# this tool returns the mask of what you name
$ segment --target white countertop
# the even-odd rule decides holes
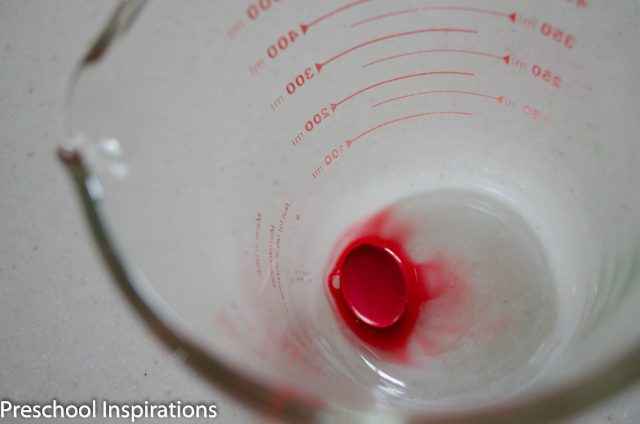
[[[55,399],[60,402],[82,404],[92,400],[128,403],[144,402],[167,403],[174,401],[217,404],[217,423],[254,423],[271,421],[259,416],[209,384],[181,361],[180,355],[168,348],[138,315],[111,277],[91,235],[70,177],[55,155],[55,149],[65,136],[65,96],[72,71],[115,7],[117,0],[63,1],[10,0],[0,2],[0,321],[0,399],[20,403],[48,403]],[[568,424],[640,423],[640,384],[636,384],[608,401],[562,423]]]

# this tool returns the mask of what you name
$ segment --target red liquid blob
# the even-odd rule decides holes
[[[340,273],[340,287],[347,303],[354,314],[365,323],[374,327],[385,328],[398,321],[405,311],[407,300],[407,290],[401,262],[391,250],[371,244],[364,244],[354,248],[348,253],[343,261]]]
[[[409,341],[414,340],[417,349],[428,356],[438,356],[452,337],[456,337],[470,325],[465,319],[460,320],[468,303],[467,289],[451,266],[451,262],[440,255],[426,262],[418,263],[408,254],[404,246],[413,234],[413,224],[401,221],[393,216],[393,210],[388,208],[348,230],[337,243],[335,257],[329,265],[327,282],[328,292],[333,301],[336,317],[346,324],[345,335],[349,339],[349,331],[382,359],[405,364],[413,362],[409,355]],[[391,271],[382,290],[367,293],[367,281],[376,271],[369,272],[360,268],[357,264],[369,251],[377,263],[373,266],[382,272]],[[420,332],[414,331],[421,316]]]

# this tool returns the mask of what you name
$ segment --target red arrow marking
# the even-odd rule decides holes
[[[447,74],[471,76],[475,75],[471,73],[457,72],[429,72],[427,73],[423,73],[404,76],[392,79],[375,84],[361,90],[347,97],[336,104],[330,104],[332,111],[335,111],[338,105],[339,105],[357,95],[372,88],[388,83],[404,79],[409,78],[427,75]]]
[[[474,8],[456,7],[427,7],[420,9],[423,11],[445,10],[462,11],[473,12],[480,13],[489,14],[502,17],[507,17],[515,23],[516,19],[516,13],[509,14],[483,9]],[[419,9],[411,9],[409,10],[389,13],[381,15],[361,21],[351,25],[353,27],[366,23],[380,19],[396,15],[419,11]]]
[[[335,14],[350,8],[357,5],[371,1],[372,0],[359,0],[344,6],[326,14],[306,25],[302,24],[300,26],[304,35],[309,27],[310,27]]]
[[[378,42],[389,39],[404,36],[422,33],[435,32],[457,32],[470,33],[477,34],[477,31],[473,30],[455,29],[430,29],[420,30],[396,34],[383,37],[366,42],[351,48],[333,57],[324,63],[315,65],[319,73],[323,66],[344,55],[362,47]]]
[[[426,94],[441,93],[450,93],[465,94],[478,96],[490,98],[498,101],[502,104],[503,97],[495,97],[487,95],[477,93],[458,91],[431,91],[427,92],[423,92],[402,96],[391,99],[371,106],[374,107],[393,101],[409,97]]]
[[[382,127],[393,123],[412,118],[429,115],[442,114],[452,114],[472,116],[472,113],[454,112],[443,111],[441,112],[433,112],[414,115],[401,118],[393,120],[377,126],[363,133],[351,140],[346,140],[347,147],[349,148],[352,143],[358,139],[371,132]]]
[[[349,26],[352,28],[359,25],[376,20],[387,17],[396,15],[409,13],[413,12],[417,12],[421,9],[411,9],[403,11],[395,12],[382,15],[378,16],[358,22]]]
[[[443,10],[466,11],[480,13],[489,14],[497,16],[504,17],[511,19],[515,24],[515,19],[516,13],[508,14],[494,11],[483,9],[474,8],[456,7],[426,7],[421,9],[424,11]]]
[[[470,51],[458,50],[427,50],[425,51],[421,51],[392,56],[387,58],[375,61],[362,66],[362,68],[388,60],[411,55],[427,53],[448,52],[462,53],[471,54],[481,55],[499,59],[502,59],[508,65],[510,60],[510,55],[505,56],[503,57],[496,55],[486,53]]]

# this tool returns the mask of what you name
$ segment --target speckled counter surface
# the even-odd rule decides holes
[[[116,5],[116,0],[62,1],[13,0],[0,2],[0,398],[22,403],[47,403],[54,399],[64,403],[82,404],[94,399],[120,403],[184,401],[217,405],[218,417],[209,421],[229,423],[261,423],[267,421],[209,384],[182,362],[181,356],[165,344],[142,320],[113,281],[90,234],[71,180],[55,155],[55,149],[65,136],[65,96],[72,71]],[[564,422],[570,424],[640,423],[640,383],[612,399]]]

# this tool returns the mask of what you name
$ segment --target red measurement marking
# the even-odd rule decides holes
[[[398,97],[376,104],[371,107],[375,107],[386,103],[405,98],[420,95],[426,94],[441,93],[450,93],[465,94],[479,96],[493,99],[499,101],[501,104],[503,97],[495,97],[487,95],[477,93],[458,91],[431,91],[427,92],[422,92]]]
[[[372,0],[359,0],[354,2],[337,9],[324,15],[308,24],[307,25],[301,24],[300,25],[303,34],[306,34],[306,31],[312,26],[332,16],[337,13],[341,12],[345,10],[358,5],[364,3],[371,1]]]
[[[441,114],[449,114],[464,115],[471,116],[471,113],[458,112],[446,111],[439,112],[433,112],[418,114],[396,119],[377,126],[359,135],[351,140],[346,140],[347,147],[349,148],[352,143],[358,139],[371,132],[375,130],[390,124],[404,120],[422,116]]]
[[[344,146],[340,145],[339,150],[337,148],[332,150],[331,154],[326,156],[325,155],[324,162],[327,166],[331,164],[333,160],[338,158],[341,152],[342,154],[343,150],[343,147]]]
[[[444,10],[464,11],[471,12],[487,14],[509,18],[514,24],[516,21],[516,13],[509,14],[505,13],[483,9],[474,8],[456,7],[426,7],[422,9],[423,11]]]
[[[416,9],[412,9],[396,12],[394,12],[378,16],[361,21],[351,25],[352,28],[356,26],[376,20],[391,16],[392,16],[420,11],[416,7]]]
[[[541,76],[544,81],[551,83],[556,88],[560,88],[560,83],[561,85],[562,79],[558,76],[553,74],[548,70],[543,70],[537,65],[532,66],[532,74],[536,77]]]
[[[587,6],[586,0],[565,0],[566,2],[570,3],[574,3],[577,5],[575,6],[586,8]]]
[[[547,122],[548,118],[547,116],[542,117],[539,111],[537,110],[532,109],[530,106],[526,105],[523,108],[523,113],[528,116],[531,115],[534,120],[540,120],[541,116],[543,119],[542,124],[543,122],[543,124]]]
[[[306,128],[307,132],[311,132],[314,128],[314,126],[316,126],[321,123],[324,119],[328,118],[330,115],[327,108],[323,108],[320,113],[314,115],[312,119],[308,121],[305,125],[305,130]]]
[[[446,10],[460,11],[473,12],[493,15],[508,18],[514,23],[516,22],[516,13],[509,14],[490,10],[474,8],[456,7],[427,7],[420,9],[423,11]],[[410,9],[402,11],[389,13],[373,17],[356,23],[350,26],[353,27],[366,23],[392,16],[414,12],[421,10],[419,9]]]
[[[271,0],[258,0],[257,5],[258,3],[259,7],[254,4],[250,4],[247,8],[246,12],[248,17],[252,20],[257,20],[260,15],[260,9],[264,12],[270,9],[271,5],[272,5]],[[278,0],[274,0],[274,3],[280,1]]]
[[[341,104],[359,94],[372,88],[385,84],[403,79],[421,76],[428,75],[446,74],[459,75],[471,76],[475,75],[471,73],[459,72],[426,72],[428,73],[423,73],[404,76],[392,79],[375,84],[365,88],[347,97],[339,102],[335,104],[330,104],[332,111],[333,111]]]
[[[477,34],[477,31],[473,30],[457,29],[453,29],[446,28],[442,29],[429,29],[413,31],[397,34],[387,36],[372,40],[361,44],[351,48],[333,57],[325,62],[321,64],[316,63],[315,65],[319,73],[323,66],[344,55],[362,47],[378,42],[389,39],[404,36],[422,33],[437,32],[455,32],[470,33]]]
[[[549,23],[543,23],[541,26],[541,33],[545,36],[551,36],[555,41],[560,43],[564,42],[564,44],[567,48],[572,49],[575,45],[575,37],[569,34],[565,35],[562,29],[552,27]]]
[[[363,68],[385,61],[397,58],[418,54],[431,53],[439,53],[444,52],[459,53],[472,54],[485,56],[503,60],[508,65],[510,61],[510,55],[504,56],[500,56],[487,53],[477,52],[473,51],[457,50],[426,50],[424,51],[420,51],[397,55],[375,61],[362,66],[360,67]]]

